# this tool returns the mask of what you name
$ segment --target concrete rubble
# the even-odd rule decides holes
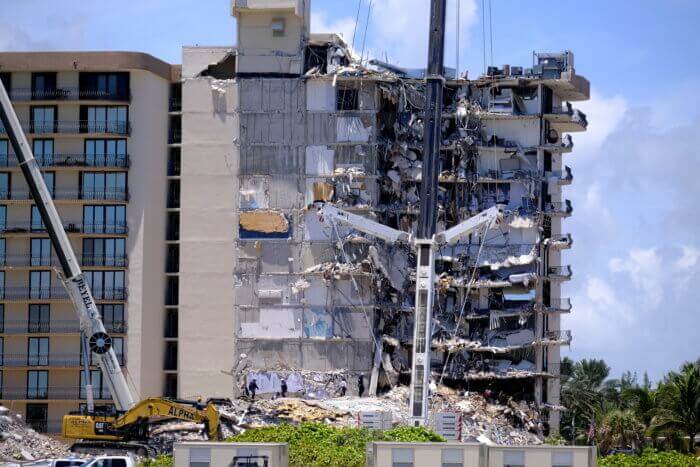
[[[38,433],[23,421],[20,415],[12,413],[5,406],[0,406],[0,463],[14,461],[30,461],[47,458],[68,456],[69,446],[53,438]]]

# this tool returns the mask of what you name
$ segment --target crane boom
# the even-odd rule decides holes
[[[61,267],[61,279],[74,306],[79,319],[81,332],[88,337],[90,349],[96,356],[97,362],[114,401],[117,410],[124,411],[134,406],[135,401],[121,368],[115,352],[111,345],[111,339],[106,330],[88,284],[85,279],[46,184],[3,84],[0,81],[0,119],[5,128],[32,196],[47,230]]]

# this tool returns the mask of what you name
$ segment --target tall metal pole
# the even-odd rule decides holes
[[[412,374],[410,397],[410,415],[414,426],[428,424],[429,393],[431,370],[432,309],[434,300],[435,282],[435,248],[434,236],[436,232],[438,204],[438,180],[440,169],[440,152],[442,128],[444,48],[445,42],[446,0],[431,0],[431,7],[428,68],[426,78],[426,100],[424,116],[424,140],[420,216],[416,240],[417,262]]]

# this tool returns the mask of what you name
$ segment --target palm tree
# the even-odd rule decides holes
[[[584,374],[576,371],[578,363],[574,365],[574,371],[572,376],[564,378],[561,390],[561,397],[562,403],[567,409],[564,419],[565,425],[562,430],[572,442],[577,439],[576,438],[585,433],[588,426],[594,423],[595,417],[601,406],[602,398],[598,390]]]
[[[606,364],[604,360],[590,359],[584,359],[574,364],[574,375],[575,377],[588,380],[593,387],[600,387],[609,375],[610,374],[611,368]]]
[[[653,417],[651,421],[651,431],[653,435],[663,434],[672,435],[678,433],[682,433],[690,438],[689,446],[691,452],[694,452],[694,443],[696,434],[700,433],[700,364],[697,362],[693,364],[689,363],[685,365],[680,373],[671,372],[660,386],[657,397],[658,407],[652,411]]]
[[[647,385],[624,389],[622,392],[622,401],[632,409],[639,420],[643,422],[649,428],[653,415],[653,411],[657,408],[657,394],[659,393]]]
[[[607,413],[604,417],[596,436],[601,452],[606,453],[615,448],[631,448],[636,451],[640,448],[643,442],[644,438],[645,427],[636,417],[632,411],[613,410]]]

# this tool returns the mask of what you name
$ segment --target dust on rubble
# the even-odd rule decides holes
[[[55,439],[37,432],[25,423],[20,415],[11,413],[6,407],[0,406],[0,462],[19,461],[29,461],[40,459],[62,457],[69,455],[69,446]]]

